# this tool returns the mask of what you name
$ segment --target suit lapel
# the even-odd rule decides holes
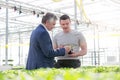
[[[52,42],[50,36],[48,32],[42,24],[39,25],[39,26],[44,29],[47,33],[48,34],[50,43],[52,44]]]

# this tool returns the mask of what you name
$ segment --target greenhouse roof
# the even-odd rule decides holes
[[[68,14],[75,23],[75,21],[81,24],[82,23],[90,24],[94,24],[101,25],[104,29],[104,27],[111,28],[116,30],[120,30],[120,10],[120,1],[118,0],[0,0],[0,25],[1,23],[0,30],[0,34],[5,34],[6,22],[6,8],[8,8],[8,18],[9,26],[8,24],[9,30],[9,32],[13,32],[17,31],[18,32],[19,30],[23,31],[28,30],[32,30],[34,27],[35,26],[40,23],[41,17],[42,16],[47,12],[52,12],[59,16],[63,14]],[[75,6],[76,3],[76,8]]]

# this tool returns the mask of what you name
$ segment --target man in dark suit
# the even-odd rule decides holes
[[[56,23],[57,18],[54,14],[50,13],[45,13],[47,14],[43,16],[42,19],[42,23],[34,30],[33,31],[30,38],[30,43],[29,52],[27,60],[26,69],[29,70],[41,68],[52,68],[54,64],[54,57],[59,56],[63,56],[70,51],[70,47],[68,46],[64,46],[66,47],[59,48],[55,50],[53,48],[51,39],[49,35],[48,31],[51,31],[54,27]]]

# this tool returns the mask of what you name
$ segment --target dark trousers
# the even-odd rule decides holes
[[[55,68],[77,68],[81,66],[81,64],[80,60],[76,59],[66,59],[64,60],[58,60],[54,65]]]

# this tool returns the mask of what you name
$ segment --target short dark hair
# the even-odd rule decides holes
[[[70,21],[70,17],[67,15],[65,14],[61,16],[60,19],[60,20],[64,20],[69,19]]]
[[[46,23],[47,19],[49,21],[53,19],[53,20],[57,20],[56,14],[55,16],[53,13],[48,13],[50,12],[46,13],[42,18],[42,22],[41,20],[42,23]]]

